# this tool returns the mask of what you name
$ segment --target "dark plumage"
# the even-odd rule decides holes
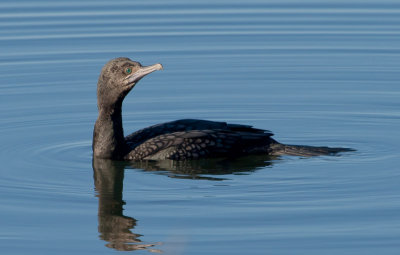
[[[274,135],[270,131],[254,128],[248,125],[232,124],[204,120],[186,119],[169,122],[152,126],[135,132],[124,138],[121,111],[124,98],[140,79],[151,72],[162,69],[161,64],[144,67],[139,63],[126,58],[117,58],[108,62],[103,68],[99,78],[97,91],[99,115],[94,128],[93,143],[93,151],[95,157],[123,160],[155,160],[168,159],[179,160],[218,157],[235,157],[252,154],[282,155],[283,154],[305,156],[325,155],[350,150],[346,148],[340,148],[318,147],[280,144],[270,137]]]

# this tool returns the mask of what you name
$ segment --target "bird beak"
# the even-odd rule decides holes
[[[156,64],[142,67],[135,72],[125,78],[128,84],[136,83],[137,82],[142,78],[147,75],[155,71],[164,69],[163,68],[163,66],[159,63]]]

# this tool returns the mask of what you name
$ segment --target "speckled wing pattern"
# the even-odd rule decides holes
[[[127,160],[150,160],[171,159],[175,160],[190,159],[195,159],[203,157],[233,156],[254,153],[258,153],[268,152],[269,144],[276,141],[270,138],[273,134],[268,131],[253,128],[247,125],[232,124],[228,124],[224,122],[218,122],[188,119],[175,121],[153,126],[136,132],[126,138],[127,142],[133,149],[126,157]]]

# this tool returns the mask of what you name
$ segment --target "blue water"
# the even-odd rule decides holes
[[[394,0],[344,1],[211,1],[13,1],[0,2],[0,250],[1,254],[108,254],[123,250],[134,250],[134,254],[158,253],[173,254],[397,254],[400,248],[400,148],[400,3]],[[285,156],[273,159],[253,158],[230,162],[204,162],[200,164],[166,162],[152,165],[92,162],[91,139],[94,122],[97,116],[96,85],[100,69],[110,58],[127,56],[145,65],[161,62],[166,69],[143,79],[125,100],[123,110],[125,134],[150,125],[182,118],[197,118],[248,124],[273,131],[277,140],[284,143],[352,147],[358,151],[332,157],[301,158]]]

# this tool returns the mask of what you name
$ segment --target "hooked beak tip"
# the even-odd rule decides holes
[[[163,70],[164,68],[162,64],[158,63],[156,65],[155,63],[156,69],[157,70]]]

